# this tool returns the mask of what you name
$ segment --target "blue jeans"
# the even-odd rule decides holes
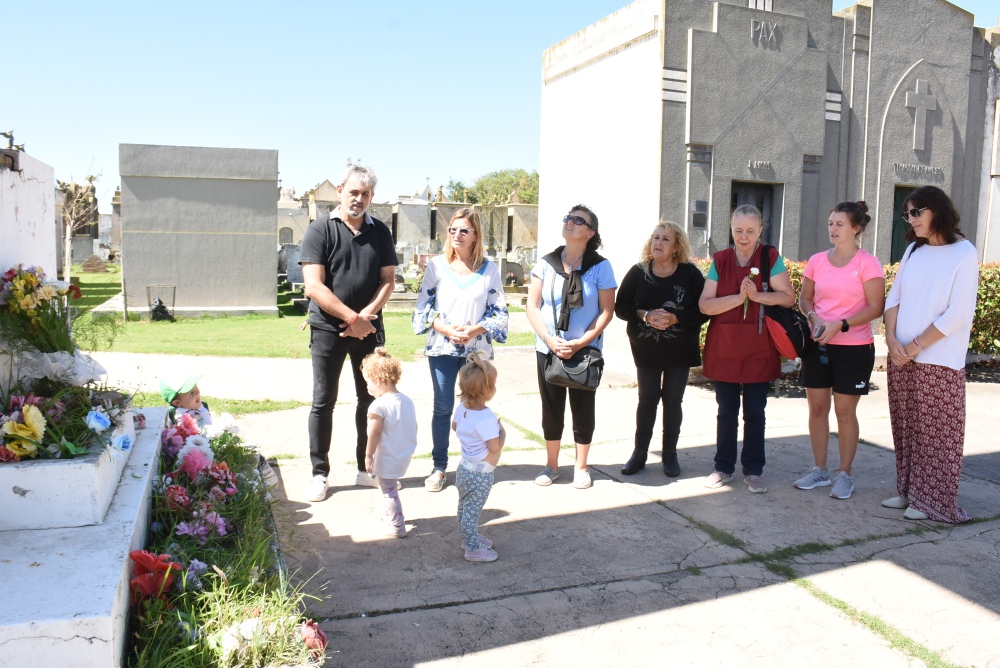
[[[765,410],[770,384],[766,382],[742,384],[715,381],[714,383],[718,407],[717,426],[717,452],[715,458],[715,470],[730,475],[734,473],[737,456],[737,436],[741,394],[742,396],[744,429],[743,440],[743,448],[740,459],[745,476],[762,474],[765,463]]]
[[[467,361],[464,357],[445,355],[428,357],[433,387],[432,447],[433,468],[437,470],[446,471],[448,462],[448,450],[451,427],[451,422],[455,401],[455,389],[458,372]]]

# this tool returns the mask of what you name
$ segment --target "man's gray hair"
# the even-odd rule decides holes
[[[367,167],[349,162],[348,163],[341,181],[341,185],[345,185],[352,177],[356,177],[360,181],[362,185],[370,188],[374,190],[377,184],[377,178],[373,170]]]

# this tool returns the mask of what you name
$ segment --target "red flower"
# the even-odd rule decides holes
[[[301,634],[303,641],[307,648],[313,650],[312,653],[313,658],[318,659],[322,656],[327,645],[327,638],[324,632],[317,626],[319,625],[311,620],[303,621],[300,627]]]
[[[189,508],[190,504],[190,500],[188,492],[186,488],[180,485],[170,485],[164,492],[169,507],[174,510],[183,510]]]
[[[171,555],[167,554],[155,555],[143,550],[130,551],[130,557],[134,563],[133,576],[130,582],[130,602],[133,606],[145,598],[158,598],[162,600],[166,600],[165,592],[169,590],[173,583],[175,576],[182,568],[181,564],[171,561]]]
[[[71,284],[68,289],[68,294],[71,299],[78,299],[82,297],[82,293],[79,287],[75,285]]]
[[[20,457],[12,452],[6,447],[0,444],[0,462],[16,462],[20,461]]]

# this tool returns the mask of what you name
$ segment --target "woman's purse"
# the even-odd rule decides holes
[[[595,391],[600,383],[603,372],[604,362],[601,350],[595,347],[588,346],[575,353],[569,360],[564,360],[550,351],[547,355],[544,367],[544,378],[547,383],[557,386],[581,390]],[[553,312],[553,323],[557,323],[557,315],[554,304],[554,277],[553,282],[550,286],[551,292],[550,301]]]

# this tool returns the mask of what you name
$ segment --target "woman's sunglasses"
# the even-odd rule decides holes
[[[930,207],[923,207],[921,208],[913,208],[902,212],[903,219],[907,221],[912,217],[919,217],[921,213]]]
[[[469,228],[448,227],[448,234],[453,235],[458,234],[459,236],[464,237],[468,235],[472,230]]]
[[[590,227],[589,222],[584,218],[580,216],[576,215],[569,214],[563,217],[563,223],[572,222],[574,225],[579,226],[583,225],[584,226]]]

